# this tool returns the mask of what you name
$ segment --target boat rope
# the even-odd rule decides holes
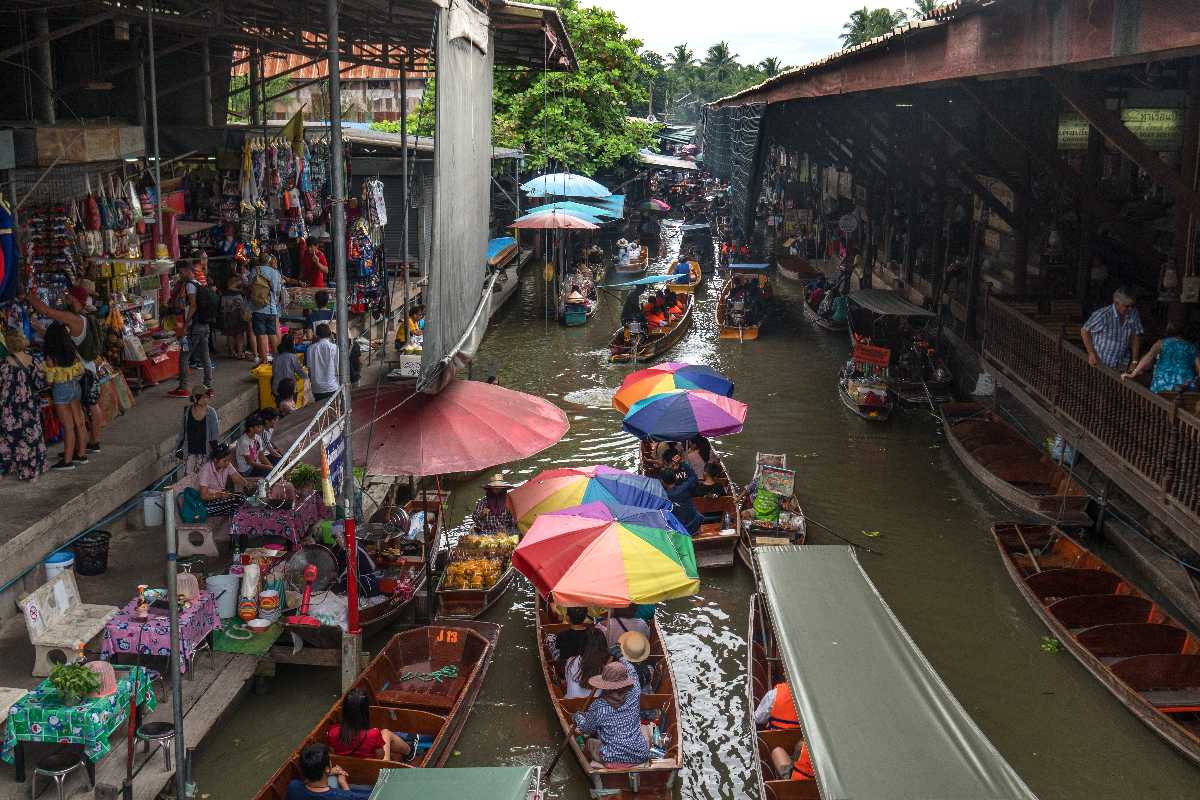
[[[451,664],[434,671],[426,672],[407,671],[401,674],[400,678],[403,683],[412,680],[424,682],[434,682],[439,683],[457,678],[459,674],[457,665]]]

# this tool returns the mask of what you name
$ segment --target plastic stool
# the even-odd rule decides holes
[[[65,800],[64,785],[66,777],[78,768],[85,768],[85,774],[88,774],[89,785],[94,789],[94,782],[86,769],[86,764],[83,756],[77,752],[60,751],[51,754],[40,761],[33,771],[31,782],[31,797],[37,798],[37,779],[39,775],[52,778],[56,781],[58,800]]]
[[[149,752],[151,743],[155,744],[157,748],[163,751],[167,772],[171,771],[172,766],[171,757],[171,749],[175,735],[175,728],[173,723],[162,721],[146,722],[139,726],[135,734],[137,739],[143,741],[143,752]]]
[[[207,556],[218,557],[219,553],[214,540],[214,532],[207,522],[198,524],[181,524],[176,526],[177,550],[178,556],[188,557],[199,556]]]

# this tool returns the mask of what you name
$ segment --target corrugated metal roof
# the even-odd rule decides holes
[[[328,76],[328,62],[323,59],[298,69],[303,64],[312,60],[308,55],[294,53],[282,54],[274,53],[266,56],[263,60],[264,77],[270,79],[286,72],[289,79],[296,81],[314,80]],[[366,65],[347,65],[341,72],[342,80],[399,80],[402,76],[402,70]],[[415,60],[415,69],[409,73],[409,77],[418,77],[429,68],[429,61],[423,56]],[[243,62],[234,66],[230,72],[234,75],[249,75],[249,62]],[[235,62],[246,57],[248,52],[244,49],[239,48],[234,50],[233,57]]]

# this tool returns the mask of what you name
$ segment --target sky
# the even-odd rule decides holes
[[[694,0],[585,0],[585,4],[600,6],[615,11],[634,36],[643,40],[647,48],[665,54],[677,44],[685,42],[701,59],[708,46],[720,40],[728,41],[741,63],[756,63],[769,56],[778,57],[784,65],[800,66],[840,49],[842,26],[854,9],[863,7],[864,0]],[[894,2],[889,7],[907,8],[908,2]]]

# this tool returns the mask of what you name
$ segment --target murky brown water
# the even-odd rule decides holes
[[[883,553],[862,556],[863,564],[910,634],[983,730],[1042,800],[1114,800],[1197,797],[1200,772],[1117,703],[1066,651],[1050,656],[1038,648],[1045,629],[1010,582],[987,529],[1006,513],[958,465],[928,410],[908,409],[880,427],[852,417],[835,396],[835,377],[848,351],[845,339],[810,327],[802,320],[795,285],[776,285],[782,304],[757,343],[719,342],[714,327],[715,292],[707,282],[701,287],[696,325],[669,358],[709,364],[737,381],[737,397],[752,406],[746,430],[717,442],[736,481],[748,479],[756,451],[785,452],[798,473],[798,495],[810,517]],[[751,576],[741,566],[704,576],[699,596],[667,604],[661,615],[680,692],[685,734],[685,765],[680,798],[753,798],[744,678],[745,642]],[[619,314],[619,298],[611,296],[587,327],[567,329],[543,319],[542,283],[530,269],[519,294],[493,324],[480,354],[480,370],[497,372],[501,384],[551,398],[567,411],[572,427],[561,444],[509,471],[518,480],[550,465],[602,463],[634,468],[636,441],[620,432],[620,416],[608,406],[612,392],[631,368],[608,365],[605,345]],[[562,740],[540,677],[532,632],[533,592],[521,580],[487,618],[505,625],[495,659],[450,766],[546,764]],[[335,671],[281,667],[271,694],[250,697],[203,749],[195,770],[201,791],[216,799],[250,797],[338,695]],[[586,785],[576,765],[564,757],[551,779],[555,797],[587,798]],[[464,518],[484,478],[454,488],[453,519]],[[811,525],[810,541],[836,545],[836,539]],[[864,539],[861,531],[880,531],[879,538]]]

